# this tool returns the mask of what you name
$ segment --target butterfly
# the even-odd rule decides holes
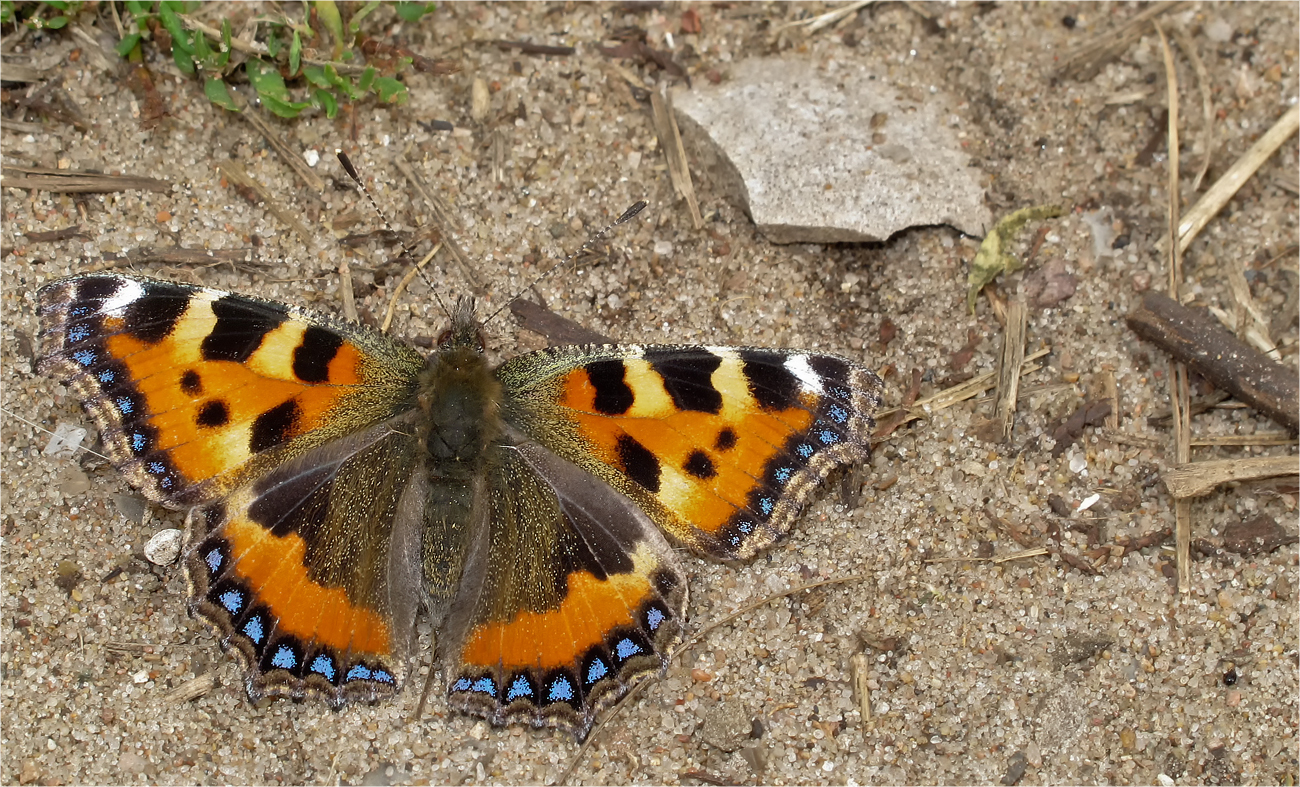
[[[864,459],[882,384],[872,371],[838,356],[794,350],[637,344],[551,347],[489,366],[473,302],[461,299],[429,355],[368,328],[272,301],[131,275],[89,274],[54,281],[38,290],[42,353],[38,369],[64,383],[83,401],[115,466],[148,500],[188,512],[184,559],[192,613],[210,623],[223,645],[242,659],[248,696],[320,697],[335,707],[392,696],[407,681],[420,612],[434,625],[450,705],[498,724],[515,722],[564,728],[584,739],[598,716],[642,678],[661,673],[683,632],[688,591],[675,546],[718,560],[745,560],[787,535],[813,490],[835,467]]]

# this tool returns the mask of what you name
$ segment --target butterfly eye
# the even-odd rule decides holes
[[[447,329],[439,334],[436,340],[436,345],[440,347],[445,347],[451,344],[453,333],[451,329]]]

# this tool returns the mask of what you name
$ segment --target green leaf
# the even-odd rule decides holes
[[[374,88],[380,99],[386,103],[404,104],[408,96],[406,86],[398,79],[391,77],[381,77],[375,81]]]
[[[9,24],[13,22],[15,17],[13,0],[2,0],[0,3],[0,24]]]
[[[208,76],[205,80],[204,91],[210,101],[214,104],[230,111],[238,112],[239,108],[235,103],[228,91],[226,84],[222,79]]]
[[[360,24],[363,18],[375,10],[380,7],[380,3],[374,0],[368,2],[350,18],[348,27],[351,37],[355,38],[356,34],[360,31]]]
[[[266,40],[266,44],[269,56],[274,59],[278,57],[279,53],[283,50],[283,43],[279,35],[279,31],[273,28],[268,35]]]
[[[357,83],[357,88],[362,94],[368,92],[378,73],[374,67],[367,67]]]
[[[1003,272],[1013,272],[1022,266],[1021,261],[1007,253],[1004,249],[1023,225],[1030,221],[1061,216],[1062,208],[1058,205],[1042,205],[1018,210],[1002,218],[985,237],[972,263],[968,278],[967,302],[970,310],[973,314],[979,292]]]
[[[313,104],[324,109],[327,118],[332,119],[336,117],[338,112],[338,103],[333,94],[325,90],[319,89],[315,89],[312,94],[313,96]]]
[[[67,25],[69,19],[67,16],[59,15],[44,21],[44,27],[48,29],[60,29]]]
[[[232,32],[229,18],[222,18],[222,34],[221,38],[224,49],[228,54],[232,49]]]
[[[290,101],[286,85],[277,68],[258,59],[251,59],[245,62],[245,72],[258,94],[264,97],[270,96],[285,102]]]
[[[342,21],[336,4],[331,0],[317,0],[313,4],[318,18],[330,34],[334,42],[333,59],[338,59],[343,51],[344,42]]]
[[[213,52],[207,43],[206,36],[196,30],[192,38],[192,42],[194,59],[201,62],[205,61]]]
[[[128,0],[125,4],[126,8],[133,16],[140,17],[150,15],[150,6],[153,4],[147,0]]]
[[[291,44],[289,52],[289,73],[291,77],[298,74],[300,68],[302,47],[300,35],[298,31],[294,30]]]
[[[318,88],[330,88],[335,87],[335,83],[327,77],[324,67],[312,65],[303,66],[302,74],[308,82]]]
[[[120,57],[126,58],[133,49],[138,45],[142,38],[141,34],[137,33],[132,33],[124,37],[115,48]]]
[[[271,112],[280,117],[289,119],[296,118],[302,110],[310,106],[310,102],[291,102],[272,95],[259,94],[262,104]]]
[[[398,16],[404,21],[410,23],[418,22],[424,15],[432,12],[436,4],[434,3],[412,2],[397,2],[395,9]]]
[[[69,7],[70,3],[66,0],[46,0],[46,5],[52,8],[62,11],[66,11]]]
[[[179,69],[184,73],[188,75],[192,75],[196,73],[196,68],[192,59],[181,47],[174,45],[172,51],[174,61]]]

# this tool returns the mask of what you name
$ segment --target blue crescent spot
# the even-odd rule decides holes
[[[740,531],[747,534],[753,531],[754,527],[753,523],[747,520],[745,520],[740,522],[737,527]]]
[[[323,676],[332,683],[336,675],[336,670],[332,659],[325,655],[321,654],[316,657],[312,662],[310,666],[310,670],[315,673]]]
[[[806,459],[812,456],[815,450],[812,446],[806,443],[803,443],[798,446],[796,450],[799,455]]]
[[[208,552],[205,557],[205,561],[211,573],[216,574],[222,565],[224,558],[223,554],[219,548],[214,548]]]
[[[138,432],[133,432],[130,437],[131,445],[133,452],[139,453],[146,447],[147,443],[145,436]]]
[[[609,669],[601,658],[596,658],[589,666],[587,671],[586,682],[590,685],[595,683],[609,674]]]
[[[839,442],[840,436],[836,433],[830,430],[824,430],[819,435],[819,439],[825,444],[830,445]]]
[[[166,491],[171,489],[174,485],[174,481],[169,475],[160,480],[159,484],[162,489]]]
[[[124,396],[119,396],[114,400],[118,410],[124,414],[129,415],[134,413],[134,404],[130,397]]]
[[[741,537],[733,533],[728,536],[728,542],[734,547],[738,547],[741,543]]]
[[[238,591],[233,590],[229,590],[220,594],[218,599],[223,607],[232,615],[236,614],[242,609],[244,601],[243,594]]]
[[[517,676],[511,684],[506,696],[507,701],[512,701],[521,697],[531,697],[533,694],[533,689],[529,680],[523,676]]]
[[[389,684],[395,684],[395,677],[387,671],[382,669],[374,669],[372,673],[371,679],[377,682]]]
[[[660,609],[652,607],[648,611],[646,617],[647,625],[651,631],[655,631],[666,617],[665,613]]]
[[[247,636],[256,644],[260,644],[265,634],[261,616],[255,615],[249,619],[243,627],[242,632]]]
[[[346,677],[348,681],[357,680],[368,680],[372,678],[372,671],[363,664],[358,664],[349,670]]]
[[[548,701],[552,702],[573,700],[575,696],[572,684],[567,678],[562,676],[554,679],[551,684],[548,691]]]
[[[91,350],[79,350],[74,352],[70,355],[76,363],[83,367],[88,367],[94,364],[97,358],[97,354]]]
[[[631,656],[642,652],[642,648],[638,644],[627,638],[624,638],[617,643],[615,647],[616,653],[620,659],[625,660]]]
[[[451,687],[451,691],[468,691],[472,685],[468,678],[462,677],[454,682]]]
[[[770,515],[774,508],[774,501],[770,498],[765,497],[760,499],[759,506],[763,513]]]
[[[110,369],[107,369],[100,372],[97,377],[100,383],[107,385],[115,381],[116,375],[114,371]]]
[[[848,419],[848,415],[846,410],[838,405],[834,405],[829,410],[830,417],[835,421],[841,423],[845,423]]]
[[[67,334],[67,339],[69,343],[74,343],[82,341],[89,337],[90,331],[88,327],[83,325],[77,325],[68,329]]]
[[[289,670],[293,669],[297,663],[297,658],[292,649],[285,645],[280,645],[271,661],[273,666],[284,669]]]
[[[80,317],[89,315],[93,313],[93,309],[91,307],[83,305],[75,306],[69,309],[69,315],[73,317]]]
[[[788,481],[792,474],[792,469],[783,467],[778,469],[774,475],[777,481],[783,484]]]
[[[474,681],[470,690],[480,693],[495,697],[497,692],[495,683],[493,679],[489,677],[483,677]]]

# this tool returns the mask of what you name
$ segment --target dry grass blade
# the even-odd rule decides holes
[[[1192,185],[1192,192],[1198,191],[1208,170],[1213,151],[1213,129],[1214,113],[1209,72],[1198,54],[1195,44],[1181,27],[1175,27],[1172,32],[1179,48],[1192,64],[1201,98],[1203,119],[1201,131],[1202,162]]]
[[[1183,279],[1182,262],[1182,250],[1177,244],[1180,206],[1179,111],[1177,74],[1172,51],[1159,21],[1152,21],[1161,43],[1167,84],[1168,124],[1167,150],[1169,158],[1167,188],[1168,202],[1169,296],[1178,302]],[[1175,416],[1173,424],[1175,462],[1182,464],[1190,462],[1190,393],[1186,364],[1173,360],[1170,373],[1172,406]],[[1185,500],[1175,500],[1175,524],[1176,556],[1179,592],[1189,593],[1191,589],[1191,559],[1190,554],[1191,532],[1190,506]]]
[[[353,322],[358,322],[358,313],[356,309],[354,291],[352,285],[352,279],[349,262],[345,256],[339,263],[338,272],[340,283],[339,291],[344,317]]]
[[[1008,304],[1006,327],[1004,331],[997,372],[997,401],[995,407],[995,417],[999,423],[1003,442],[1010,440],[1014,423],[1019,389],[1020,371],[1024,361],[1027,314],[1024,301],[1018,298]]]
[[[323,192],[326,186],[325,182],[313,172],[302,155],[291,148],[271,126],[256,111],[241,100],[241,110],[238,114],[256,129],[302,182],[311,190],[317,193]],[[237,95],[239,91],[232,91],[231,95]]]
[[[1183,217],[1179,225],[1179,250],[1185,250],[1199,233],[1267,159],[1300,127],[1300,105],[1293,105],[1286,112],[1231,168],[1212,185]]]
[[[660,147],[664,152],[672,184],[676,193],[686,201],[691,215],[694,229],[698,230],[703,227],[703,221],[690,173],[685,152],[677,123],[672,111],[671,97],[658,91],[651,91],[651,100],[653,120]]]
[[[397,304],[401,295],[410,282],[419,271],[432,260],[435,255],[441,250],[443,244],[440,242],[421,260],[406,272],[393,292],[380,331],[386,333],[391,325]]]
[[[102,193],[138,190],[165,192],[170,190],[172,184],[168,181],[140,176],[112,175],[99,173],[12,165],[0,168],[0,175],[4,175],[0,183],[1,187],[46,191],[54,193]]]
[[[1129,47],[1145,33],[1147,23],[1165,14],[1181,9],[1190,3],[1176,1],[1157,3],[1132,17],[1116,29],[1105,31],[1089,39],[1066,55],[1056,73],[1058,78],[1068,78],[1084,81],[1092,79],[1109,62]]]
[[[1217,460],[1179,465],[1163,473],[1162,478],[1173,497],[1183,500],[1207,494],[1220,484],[1300,474],[1300,456],[1284,456],[1246,459]]]
[[[433,225],[438,231],[443,243],[456,261],[463,275],[473,291],[482,290],[479,281],[467,256],[457,243],[451,240],[463,227],[445,202],[436,196],[416,171],[403,152],[394,159],[394,164],[419,194],[430,211]]]
[[[1297,438],[1289,433],[1273,431],[1275,432],[1260,432],[1253,434],[1215,436],[1200,438],[1193,438],[1190,444],[1194,447],[1232,446],[1266,446],[1297,445]]]
[[[832,11],[827,12],[805,19],[798,20],[781,25],[774,29],[774,33],[797,27],[802,27],[806,33],[811,34],[835,24],[871,4],[875,0],[858,0],[839,7]]]
[[[978,396],[996,385],[996,372],[989,372],[977,376],[967,381],[951,387],[928,398],[919,400],[906,409],[907,417],[904,422],[926,417],[930,414],[953,406],[958,403]],[[1023,358],[1020,373],[1023,377],[1040,368],[1032,362],[1050,353],[1051,347],[1043,348]],[[894,407],[877,411],[876,416],[879,421],[903,408]]]
[[[305,226],[273,196],[267,188],[251,177],[239,162],[232,160],[221,161],[217,168],[243,198],[252,204],[262,207],[272,214],[297,235],[305,243],[311,242],[311,236]]]

